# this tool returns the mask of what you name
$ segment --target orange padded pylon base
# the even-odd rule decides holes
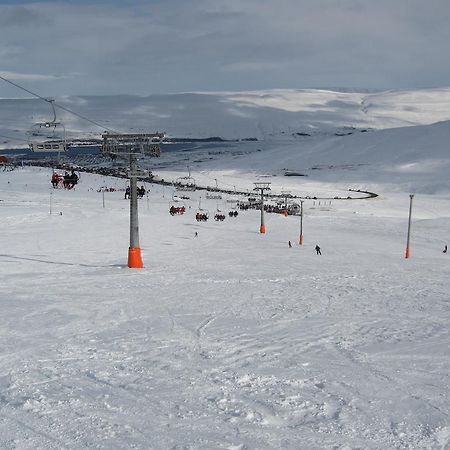
[[[261,225],[260,228],[260,233],[265,233],[266,231],[265,225]]]
[[[288,212],[286,209],[284,212],[284,216],[287,217],[288,217]]]
[[[128,257],[128,267],[131,268],[142,268],[144,267],[141,255],[141,249],[139,248],[129,248]]]
[[[299,240],[299,245],[303,245],[304,239],[303,240],[303,235],[300,235]]]
[[[410,258],[410,250],[408,246],[406,249],[405,259],[406,257],[406,259]]]

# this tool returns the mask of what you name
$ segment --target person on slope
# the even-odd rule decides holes
[[[317,245],[315,246],[316,254],[318,255],[322,255],[321,250],[321,248]]]
[[[445,245],[443,252],[443,253],[447,253],[447,245]]]
[[[292,245],[290,240],[289,239],[288,244],[289,248],[292,248]]]

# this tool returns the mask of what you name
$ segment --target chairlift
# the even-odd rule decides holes
[[[186,208],[185,203],[177,198],[173,195],[172,196],[172,200],[169,204],[169,211],[170,215],[174,216],[177,215],[182,215],[186,212]]]
[[[64,187],[64,175],[54,170],[53,170],[51,178],[51,183],[53,188],[56,189],[63,189]]]
[[[236,201],[233,203],[232,203],[231,207],[228,213],[228,215],[230,218],[237,217],[239,213],[238,212],[238,202]]]
[[[215,221],[219,221],[221,222],[225,220],[225,214],[219,210],[217,210],[215,214],[214,219]]]
[[[192,176],[191,178],[190,169],[189,172],[188,176],[180,177],[177,178],[175,182],[176,190],[180,192],[189,192],[196,191],[196,185],[195,180]]]
[[[201,198],[200,196],[199,202],[199,206],[196,213],[196,218],[197,222],[205,221],[206,222],[209,218],[209,214],[208,210],[201,208]]]
[[[221,200],[222,198],[222,196],[219,190],[217,179],[215,179],[216,184],[216,188],[208,186],[207,189],[206,198],[208,199],[212,199]]]
[[[65,128],[62,122],[57,121],[55,108],[53,99],[45,100],[51,105],[53,114],[53,119],[45,122],[36,122],[34,124],[29,132],[29,147],[33,152],[46,153],[58,153],[67,151],[66,132]]]
[[[220,222],[224,221],[226,216],[225,215],[219,208],[217,204],[216,214],[215,212],[214,219],[216,221],[220,221]]]

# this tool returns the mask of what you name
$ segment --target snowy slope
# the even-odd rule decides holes
[[[241,144],[241,150],[251,147],[253,151],[239,157],[229,158],[219,162],[212,161],[208,164],[200,164],[199,171],[207,172],[211,179],[222,177],[214,171],[228,169],[228,174],[220,181],[233,185],[238,182],[239,174],[256,177],[260,174],[266,174],[279,190],[287,183],[286,173],[297,173],[305,176],[301,183],[303,187],[310,182],[321,181],[349,184],[374,190],[392,190],[405,192],[438,193],[450,193],[450,152],[449,148],[450,136],[450,122],[443,122],[430,125],[381,130],[368,133],[356,133],[350,136],[325,136],[307,137],[295,142],[283,141],[265,143]]]
[[[297,246],[299,218],[267,215],[267,235],[258,235],[258,211],[242,212],[236,219],[198,224],[194,219],[199,193],[192,195],[186,216],[172,218],[168,213],[171,189],[152,185],[150,196],[140,201],[141,244],[146,268],[138,271],[124,268],[128,243],[128,205],[121,192],[106,193],[104,209],[99,186],[124,188],[124,181],[83,174],[74,192],[49,189],[49,169],[26,168],[0,175],[0,449],[114,448],[197,449],[446,449],[450,446],[449,399],[449,255],[442,252],[450,224],[450,200],[448,195],[415,197],[411,260],[403,259],[409,196],[387,192],[375,200],[336,201],[324,208],[310,201],[305,202],[304,247]],[[215,166],[215,175],[222,180],[233,174],[242,189],[251,189],[257,166],[274,172],[279,162],[265,163],[263,151],[242,162],[240,171]],[[340,183],[308,181],[309,193],[338,192],[345,182],[345,172]],[[297,192],[304,189],[304,179],[284,178],[285,187]],[[202,206],[212,212],[227,205],[202,198]],[[315,256],[313,247],[319,242],[324,256]],[[53,215],[48,213],[51,192]]]

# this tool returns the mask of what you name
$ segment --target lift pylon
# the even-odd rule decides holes
[[[260,233],[263,234],[267,231],[266,230],[264,220],[264,193],[265,191],[269,191],[271,190],[270,186],[271,182],[255,182],[254,184],[255,186],[253,190],[255,191],[259,191],[261,196],[261,214]]]
[[[147,156],[154,157],[160,156],[160,149],[159,142],[164,138],[164,133],[128,134],[117,134],[105,133],[103,136],[102,153],[107,155],[125,158],[129,160],[130,168],[128,173],[130,180],[130,242],[128,254],[128,268],[144,268],[139,241],[138,208],[137,187],[137,177],[142,176],[142,172],[138,166],[138,158]]]

